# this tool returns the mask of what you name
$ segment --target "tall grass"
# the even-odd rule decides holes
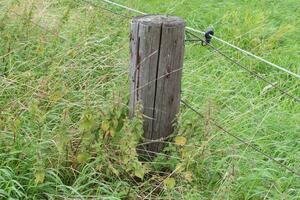
[[[127,119],[128,83],[128,37],[129,21],[80,1],[63,0],[57,1],[24,1],[10,0],[0,2],[0,188],[0,199],[60,199],[69,198],[86,199],[90,198],[117,199],[222,199],[300,199],[300,182],[299,178],[217,129],[209,120],[214,119],[237,135],[251,142],[286,165],[300,171],[299,161],[300,151],[299,135],[300,129],[300,105],[206,48],[193,44],[187,44],[183,82],[183,96],[205,115],[205,119],[201,119],[182,105],[176,133],[188,140],[181,146],[171,139],[163,152],[152,162],[138,161],[135,148],[142,135],[140,116],[132,121]],[[136,0],[121,2],[149,13],[167,13],[184,17],[189,25],[203,30],[210,26],[214,27],[217,35],[254,53],[299,73],[299,29],[300,17],[297,11],[300,2],[291,0],[282,2],[258,1],[182,1]],[[290,91],[296,96],[300,95],[299,80],[221,45],[213,41],[215,45],[251,69],[256,71],[276,85]],[[108,6],[98,1],[92,1],[102,6]],[[116,8],[108,8],[128,14]]]

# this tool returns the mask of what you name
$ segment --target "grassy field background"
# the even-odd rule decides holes
[[[250,148],[214,127],[209,120],[214,119],[228,130],[252,143],[287,166],[300,172],[300,104],[294,101],[207,48],[196,44],[186,43],[182,96],[206,116],[203,120],[182,105],[176,132],[188,141],[182,147],[170,140],[166,149],[153,162],[145,163],[138,161],[135,148],[142,135],[140,116],[130,122],[127,118],[129,48],[129,32],[130,20],[119,17],[98,7],[103,7],[128,15],[132,14],[99,1],[91,1],[96,6],[80,0],[0,0],[0,199],[62,199],[69,198],[86,199],[90,198],[115,199],[300,199],[300,179]],[[300,2],[296,0],[277,1],[265,0],[242,1],[160,0],[119,0],[118,2],[148,13],[164,13],[183,17],[189,26],[202,30],[213,26],[217,36],[300,74]],[[254,59],[249,58],[213,40],[213,44],[232,57],[278,86],[299,97],[300,92],[298,79]]]

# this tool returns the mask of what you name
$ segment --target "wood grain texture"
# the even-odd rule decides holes
[[[134,116],[134,112],[138,103],[142,104],[144,119],[144,136],[146,140],[152,140],[163,139],[173,133],[173,124],[175,123],[176,117],[179,111],[181,82],[182,71],[184,50],[184,36],[185,22],[181,18],[161,15],[147,15],[134,18],[131,25],[131,40],[130,44],[131,48],[130,83],[130,98],[129,102],[130,116]],[[153,143],[142,146],[146,151],[155,152],[159,152],[163,147],[161,142]],[[147,154],[153,156],[150,152]]]
[[[132,117],[134,116],[135,108],[135,98],[136,94],[135,87],[136,89],[135,76],[135,71],[137,63],[138,49],[139,49],[138,45],[139,41],[138,40],[139,24],[137,23],[131,23],[130,42],[130,56],[131,54],[130,61],[130,71],[129,75],[130,91],[132,93],[129,97],[129,116]]]

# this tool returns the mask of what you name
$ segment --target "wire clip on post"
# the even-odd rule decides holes
[[[211,42],[211,40],[214,34],[214,32],[212,28],[209,28],[208,31],[207,31],[204,33],[205,39],[201,39],[200,37],[189,31],[185,31],[194,37],[195,38],[197,39],[187,39],[184,41],[193,42],[201,42],[202,47],[203,46],[206,46],[210,44]]]

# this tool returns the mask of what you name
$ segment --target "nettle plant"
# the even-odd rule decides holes
[[[73,150],[74,154],[72,167],[76,168],[79,164],[84,164],[90,162],[94,164],[96,169],[108,175],[122,176],[127,175],[143,179],[146,172],[148,171],[146,165],[143,165],[138,159],[136,148],[142,137],[142,118],[140,114],[132,119],[128,119],[127,114],[128,111],[126,107],[120,103],[114,103],[101,112],[100,117],[91,110],[86,111],[81,118],[79,125],[79,129],[81,132],[81,136],[73,141],[77,147]]]
[[[171,189],[180,183],[183,184],[187,184],[191,183],[196,175],[194,170],[196,166],[198,168],[202,158],[202,152],[197,148],[201,145],[201,140],[196,140],[191,137],[194,132],[199,130],[199,128],[193,120],[186,120],[179,116],[178,117],[178,122],[175,128],[174,133],[170,136],[168,141],[165,141],[165,147],[161,153],[157,155],[151,167],[154,171],[162,172],[159,178],[163,182],[166,189]],[[166,174],[163,172],[167,172]]]
[[[111,104],[99,112],[98,117],[94,110],[87,110],[82,116],[79,123],[80,137],[73,138],[72,147],[73,154],[72,159],[72,167],[76,168],[87,163],[93,163],[95,168],[104,174],[120,177],[130,176],[141,180],[145,179],[149,179],[154,176],[160,176],[163,181],[166,178],[164,173],[159,172],[170,172],[174,171],[173,175],[169,177],[165,180],[165,185],[168,189],[173,187],[174,176],[184,177],[188,182],[192,181],[192,173],[188,170],[194,157],[198,155],[195,152],[191,153],[194,149],[192,145],[187,143],[187,137],[184,129],[178,127],[175,132],[180,134],[170,139],[166,144],[165,149],[149,162],[145,161],[137,152],[138,145],[143,141],[143,117],[141,111],[141,107],[138,108],[135,117],[131,119],[128,118],[128,110],[126,106],[119,102]]]
[[[109,104],[98,106],[87,106],[83,111],[67,106],[61,109],[59,119],[61,124],[53,129],[54,140],[56,148],[43,151],[43,155],[53,155],[50,162],[45,159],[41,159],[37,158],[38,162],[34,165],[35,183],[40,184],[46,183],[48,179],[48,168],[56,168],[64,171],[60,175],[63,180],[68,184],[72,184],[77,174],[82,172],[88,165],[105,179],[112,180],[116,178],[126,180],[131,184],[133,179],[135,183],[142,183],[149,180],[149,188],[156,187],[159,181],[167,189],[172,189],[180,183],[188,183],[193,181],[196,174],[193,169],[196,166],[199,170],[199,165],[194,161],[202,158],[200,148],[195,148],[194,144],[198,144],[202,142],[197,139],[192,139],[191,135],[194,131],[198,131],[201,127],[194,127],[196,123],[192,121],[188,121],[179,117],[176,127],[174,133],[165,143],[165,148],[154,158],[149,161],[142,159],[137,150],[144,141],[143,134],[143,117],[140,106],[137,110],[134,118],[129,119],[127,106],[120,100],[115,99]],[[30,113],[34,116],[44,116],[35,104],[30,107]],[[40,120],[48,120],[39,117]],[[42,157],[50,157],[48,156],[39,156]]]

